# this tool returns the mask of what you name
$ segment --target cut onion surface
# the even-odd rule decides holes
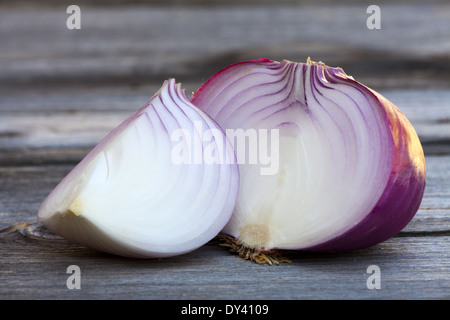
[[[43,203],[38,213],[39,220],[49,229],[67,239],[98,250],[123,256],[140,258],[167,257],[186,253],[198,248],[216,236],[229,220],[235,204],[239,186],[238,167],[230,161],[203,161],[206,150],[220,152],[232,160],[234,153],[223,132],[208,116],[194,106],[174,79],[169,79],[147,104],[132,115],[111,132],[60,182]],[[197,148],[176,148],[190,142]],[[181,156],[173,150],[191,152]],[[208,132],[212,132],[206,140],[201,138]]]
[[[244,147],[235,139],[230,139],[239,160],[240,188],[234,214],[222,232],[236,241],[233,245],[247,258],[259,259],[261,252],[279,249],[335,252],[355,250],[372,246],[393,236],[405,227],[419,209],[425,187],[426,173],[423,149],[414,128],[401,111],[384,97],[348,76],[342,69],[327,66],[320,62],[297,63],[285,60],[280,62],[263,59],[236,63],[216,73],[193,94],[191,102],[208,114],[227,132],[236,133],[238,129],[247,139]],[[257,136],[257,152],[251,138]],[[251,158],[256,151],[258,158],[256,164]],[[255,133],[266,133],[266,137]]]

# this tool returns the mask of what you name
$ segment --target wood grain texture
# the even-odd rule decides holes
[[[286,253],[293,263],[270,267],[255,264],[232,255],[224,248],[213,242],[189,254],[169,259],[147,260],[126,259],[94,251],[63,240],[49,240],[24,233],[12,232],[0,236],[0,250],[2,258],[0,262],[0,298],[87,299],[326,299],[448,299],[450,284],[449,272],[450,262],[448,247],[450,232],[450,156],[427,156],[428,184],[421,208],[409,225],[395,237],[374,247],[345,254]],[[35,222],[37,209],[42,201],[63,176],[71,170],[72,165],[0,167],[1,195],[0,230],[21,221]],[[67,278],[66,268],[74,263],[82,269],[82,289],[77,291],[67,289],[65,282]],[[382,272],[382,290],[370,290],[366,288],[367,266],[377,264]]]
[[[209,244],[191,253],[170,259],[144,260],[124,259],[100,253],[59,240],[49,241],[28,239],[16,235],[6,240],[2,238],[2,251],[6,253],[5,258],[16,263],[1,263],[0,277],[2,285],[0,298],[83,299],[229,299],[235,300],[258,299],[435,299],[448,299],[448,237],[395,238],[367,250],[345,254],[287,254],[293,263],[276,266],[258,265],[229,254],[225,248]],[[69,265],[78,265],[81,270],[81,290],[69,290],[66,286],[67,275],[66,270]],[[378,265],[381,270],[381,290],[369,290],[366,286],[367,277],[366,270],[369,265]]]
[[[54,161],[58,158],[62,161],[79,161],[85,152],[94,146],[112,129],[146,103],[159,88],[159,86],[151,85],[138,89],[130,90],[125,87],[115,87],[106,93],[104,88],[69,90],[59,91],[49,96],[41,94],[4,95],[0,102],[0,164],[17,163],[42,163],[46,161]],[[412,123],[417,132],[427,154],[440,154],[444,155],[450,153],[450,108],[448,104],[450,100],[450,91],[442,89],[428,89],[388,90],[378,90],[387,98],[397,105]],[[198,87],[201,83],[187,83],[186,88]],[[186,89],[188,93],[194,91]]]
[[[256,59],[262,56],[277,60],[305,61],[309,55],[313,60],[342,67],[350,74],[372,87],[417,86],[433,86],[448,87],[450,66],[448,53],[450,20],[450,6],[446,2],[434,1],[393,4],[387,1],[382,1],[382,29],[374,31],[366,27],[368,2],[346,1],[339,4],[332,2],[295,1],[266,5],[242,4],[190,6],[185,2],[183,6],[118,6],[80,4],[82,11],[81,30],[67,30],[66,24],[67,15],[64,11],[71,2],[62,0],[58,5],[25,8],[7,7],[0,10],[2,52],[0,62],[0,82],[2,86],[15,87],[29,84],[40,85],[50,84],[54,87],[120,83],[137,84],[148,82],[160,83],[168,77],[174,77],[180,82],[194,81],[211,76],[218,69],[240,60]]]
[[[137,0],[126,2],[119,0],[95,4],[87,0],[80,1],[82,12],[82,29],[78,32],[65,28],[67,1],[46,0],[39,3],[22,0],[13,3],[0,0],[0,299],[167,299],[178,300],[231,299],[450,299],[450,76],[449,36],[450,6],[447,1],[402,1],[393,5],[390,1],[379,1],[382,11],[382,30],[369,31],[365,26],[367,2],[348,0],[338,5],[333,1],[282,0],[278,2],[232,1],[156,1],[152,7]],[[50,235],[36,233],[36,213],[43,200],[62,178],[115,126],[149,100],[166,78],[175,77],[189,94],[217,70],[236,61],[262,57],[278,60],[285,59],[303,61],[308,57],[341,67],[358,80],[378,91],[400,108],[416,129],[426,153],[427,185],[420,209],[409,225],[396,236],[373,247],[345,254],[285,253],[293,262],[276,266],[259,265],[237,258],[214,240],[192,253],[168,259],[144,260],[126,259],[98,252]],[[77,264],[81,270],[81,290],[69,290],[66,285],[68,265]],[[366,285],[369,265],[378,265],[381,270],[381,290],[369,290]],[[22,222],[32,224],[13,230],[9,228]]]

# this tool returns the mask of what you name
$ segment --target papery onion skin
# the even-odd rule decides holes
[[[369,135],[381,137],[374,162],[366,165],[376,165],[373,171],[382,173],[386,178],[375,176],[373,181],[379,180],[378,188],[382,188],[377,199],[371,199],[375,204],[358,214],[359,217],[335,234],[321,234],[316,237],[321,241],[305,241],[297,246],[291,243],[285,246],[275,244],[255,248],[260,250],[281,249],[292,249],[309,251],[342,252],[366,248],[374,245],[392,237],[404,228],[414,216],[420,206],[426,183],[425,157],[417,134],[411,124],[398,108],[378,93],[356,81],[341,69],[327,66],[322,63],[311,63],[305,64],[286,61],[278,62],[264,58],[256,60],[238,62],[223,69],[214,75],[195,92],[191,100],[196,106],[203,110],[219,123],[224,130],[241,127],[246,125],[250,127],[295,107],[296,103],[305,109],[297,112],[315,115],[310,113],[308,104],[327,98],[322,92],[335,92],[350,99],[354,96],[365,101],[363,116],[375,115],[365,129]],[[234,237],[238,240],[243,228],[237,228],[246,215],[236,212],[223,232]],[[302,92],[300,96],[280,98],[278,103],[266,102],[292,85],[292,91]],[[329,102],[345,111],[348,106],[329,98]],[[287,85],[278,91],[270,88],[287,79]],[[238,202],[244,205],[246,200],[242,195],[247,190],[241,186]],[[291,121],[288,117],[284,119],[280,117],[283,126]],[[344,87],[352,90],[352,94],[346,94]],[[291,104],[286,104],[285,99],[290,99]],[[327,201],[325,196],[320,201]],[[253,228],[256,224],[245,227]],[[255,101],[261,103],[260,108]],[[360,154],[366,158],[368,154]],[[269,114],[270,109],[276,110]],[[259,115],[264,113],[265,118]],[[364,170],[370,171],[369,167]]]
[[[50,230],[69,240],[100,251],[131,258],[164,258],[187,253],[198,248],[216,236],[231,217],[238,190],[239,178],[237,164],[224,162],[212,163],[175,163],[172,151],[179,142],[172,139],[171,134],[179,129],[193,138],[201,135],[208,130],[214,130],[215,136],[208,141],[200,141],[198,151],[205,152],[205,146],[225,146],[224,152],[230,156],[235,156],[222,131],[212,119],[190,103],[180,85],[173,79],[168,79],[150,101],[109,133],[51,192],[42,204],[38,212],[38,220]]]

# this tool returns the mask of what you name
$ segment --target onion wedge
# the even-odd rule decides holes
[[[173,78],[164,83],[162,87],[147,104],[132,115],[111,132],[69,173],[49,195],[39,209],[38,218],[45,227],[67,239],[97,250],[127,257],[146,258],[161,258],[183,254],[198,248],[216,236],[228,221],[233,211],[238,191],[238,167],[230,161],[203,161],[206,150],[220,152],[232,159],[234,155],[233,150],[221,129],[205,114],[194,106]],[[175,151],[190,141],[196,145],[195,153],[188,147],[189,155],[180,155]],[[201,139],[208,132],[213,132],[208,139]],[[201,160],[194,163],[193,159]]]

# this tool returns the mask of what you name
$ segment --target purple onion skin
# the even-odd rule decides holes
[[[375,106],[385,111],[392,137],[391,145],[392,149],[393,164],[387,185],[382,195],[373,209],[365,218],[352,228],[343,234],[329,241],[303,250],[319,252],[344,252],[362,249],[375,245],[394,236],[404,228],[412,219],[418,210],[422,200],[426,183],[426,169],[423,149],[417,134],[410,122],[396,106],[381,95],[358,82],[348,77],[339,69],[328,67],[326,71],[327,80],[331,83],[346,83],[360,89],[365,95],[372,96],[378,104]]]
[[[423,196],[426,183],[426,172],[424,152],[416,131],[402,112],[392,103],[378,93],[349,77],[342,69],[330,67],[320,63],[315,65],[317,73],[322,72],[329,84],[345,84],[356,88],[372,102],[372,107],[380,109],[385,115],[385,125],[390,131],[390,140],[385,142],[389,145],[390,152],[386,156],[392,157],[389,179],[381,196],[371,211],[359,222],[343,233],[336,236],[325,242],[308,247],[297,248],[298,250],[316,252],[346,252],[366,248],[377,244],[394,236],[404,228],[411,220],[419,208]],[[217,77],[226,70],[247,63],[248,67],[274,64],[272,60],[264,58],[255,60],[239,62],[223,69],[214,75],[195,92],[191,100],[195,106],[197,97],[202,94],[202,90],[210,85],[214,88],[217,84]]]

